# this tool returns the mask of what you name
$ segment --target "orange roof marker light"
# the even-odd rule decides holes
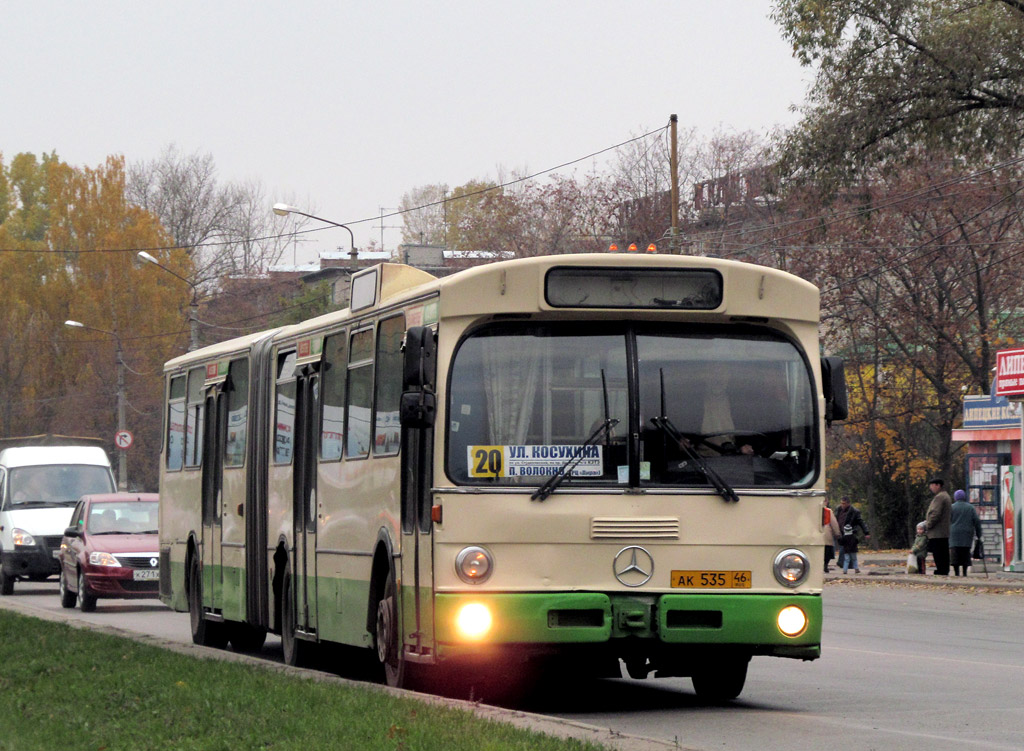
[[[616,243],[612,243],[609,247],[608,251],[611,252],[617,252],[619,251],[619,247]]]
[[[632,243],[627,247],[627,252],[631,252],[634,253],[638,251],[638,249],[636,243]]]
[[[657,247],[655,243],[650,243],[647,247],[646,252],[649,253],[657,253]]]

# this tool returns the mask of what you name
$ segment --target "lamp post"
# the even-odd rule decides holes
[[[80,322],[72,320],[66,320],[65,326],[95,331],[113,337],[116,344],[117,382],[116,396],[117,410],[117,432],[121,435],[125,430],[125,365],[123,357],[123,349],[121,340],[117,333],[86,325]],[[127,491],[127,475],[126,450],[119,448],[117,456],[118,478],[118,490]]]
[[[189,309],[190,340],[188,351],[192,351],[198,348],[199,344],[198,339],[198,319],[197,315],[198,305],[198,290],[196,284],[161,264],[155,257],[144,251],[139,251],[137,254],[139,258],[160,268],[188,285],[191,289],[192,293]]]
[[[279,216],[285,216],[288,214],[296,214],[328,224],[345,229],[349,232],[351,243],[350,257],[354,260],[358,257],[354,242],[354,234],[350,228],[346,225],[305,212],[297,208],[284,203],[275,203],[273,206],[273,212]]]

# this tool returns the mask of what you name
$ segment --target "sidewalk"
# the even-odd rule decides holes
[[[1005,572],[996,564],[989,562],[987,575],[981,561],[974,561],[967,577],[955,577],[951,568],[949,577],[934,576],[934,568],[929,555],[926,575],[906,574],[906,552],[876,552],[861,550],[859,554],[860,574],[855,573],[851,568],[845,576],[841,568],[837,568],[835,559],[830,565],[831,572],[824,575],[826,583],[837,580],[845,580],[853,582],[881,582],[928,586],[942,586],[1003,591],[1024,590],[1024,572]]]

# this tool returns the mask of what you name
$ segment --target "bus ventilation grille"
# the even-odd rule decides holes
[[[679,539],[679,519],[674,517],[593,517],[591,521],[591,539],[627,538],[636,539]]]

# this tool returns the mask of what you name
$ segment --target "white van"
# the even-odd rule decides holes
[[[109,460],[101,440],[50,435],[0,440],[0,594],[12,595],[16,579],[40,581],[59,573],[58,557],[62,537],[79,498],[85,494],[108,493],[115,491],[115,483]]]

